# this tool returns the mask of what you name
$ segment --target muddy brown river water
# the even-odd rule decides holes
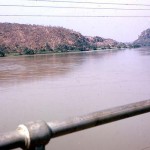
[[[113,107],[143,100],[150,99],[150,48],[142,48],[138,49],[131,49],[111,51],[99,51],[75,53],[70,53],[47,55],[38,55],[30,56],[10,57],[0,58],[0,131],[1,133],[13,130],[20,124],[41,119],[47,121],[62,120]],[[94,128],[53,139],[50,142],[47,146],[47,150],[150,150],[150,113],[142,115],[116,122],[104,125]]]

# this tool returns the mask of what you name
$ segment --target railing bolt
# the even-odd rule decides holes
[[[26,124],[19,125],[17,130],[25,137],[25,149],[28,150],[43,150],[46,148],[44,148],[46,144],[50,141],[51,135],[51,130],[47,124],[46,122],[42,121],[38,121],[34,122],[30,122]]]

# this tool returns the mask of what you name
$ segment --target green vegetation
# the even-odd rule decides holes
[[[0,57],[4,57],[5,55],[5,53],[4,52],[0,50]]]
[[[5,53],[5,49],[6,49],[4,45],[3,45],[1,46],[0,47],[0,57],[5,57],[6,56]]]
[[[23,54],[27,55],[31,55],[35,54],[34,50],[27,48],[25,48],[23,52]]]
[[[140,48],[142,46],[139,44],[133,44],[133,48]]]

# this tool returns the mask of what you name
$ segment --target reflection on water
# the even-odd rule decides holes
[[[141,47],[141,49],[136,50],[139,52],[140,52],[141,55],[147,55],[145,56],[150,55],[150,53],[149,48],[145,48],[144,51]]]
[[[1,64],[0,71],[0,80],[1,84],[12,83],[25,82],[35,80],[40,80],[41,78],[52,77],[57,77],[57,76],[65,74],[75,68],[78,64],[82,63],[82,59],[78,58],[81,60],[77,60],[73,57],[69,57],[69,55],[40,55],[36,56],[27,56],[18,58],[12,57],[14,58],[8,58],[1,60],[0,59],[2,66]]]
[[[45,55],[30,56],[12,57],[0,58],[0,123],[1,121],[0,132],[3,132],[15,129],[18,124],[30,121],[31,120],[37,120],[41,119],[46,121],[61,120],[74,116],[86,114],[91,112],[138,101],[148,99],[150,98],[150,50],[148,49],[125,50],[119,51],[107,51],[103,52],[97,51],[91,52]],[[51,140],[50,144],[48,144],[47,149],[60,150],[58,149],[69,150],[84,150],[82,149],[91,150],[117,150],[139,150],[148,149],[150,145],[150,133],[149,135],[150,113],[143,115],[94,128]]]
[[[94,59],[98,59],[108,52],[104,52],[100,55],[96,55],[93,53],[88,52],[90,53],[79,53],[65,54],[45,55],[24,56],[18,58],[16,57],[12,57],[0,59],[0,65],[1,63],[0,70],[0,82],[2,87],[2,85],[11,84],[17,84],[20,82],[26,82],[34,80],[40,80],[44,78],[48,78],[51,77],[57,78],[57,76],[61,76],[66,74],[75,69],[85,61],[89,58],[95,57],[94,58]]]

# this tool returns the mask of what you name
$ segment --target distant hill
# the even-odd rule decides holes
[[[143,31],[139,37],[138,38],[138,39],[133,42],[134,45],[141,46],[150,46],[150,29],[146,29],[148,30]]]
[[[108,48],[116,47],[119,43],[114,40],[110,39],[105,39],[101,37],[95,36],[97,37],[88,37],[84,36],[78,32],[76,32],[72,30],[66,29],[62,27],[42,26],[38,25],[33,25],[5,23],[0,23],[0,54],[1,56],[6,53],[30,54],[39,53],[53,52],[74,51],[78,50],[80,51],[84,51],[92,49],[103,48],[103,49]]]

